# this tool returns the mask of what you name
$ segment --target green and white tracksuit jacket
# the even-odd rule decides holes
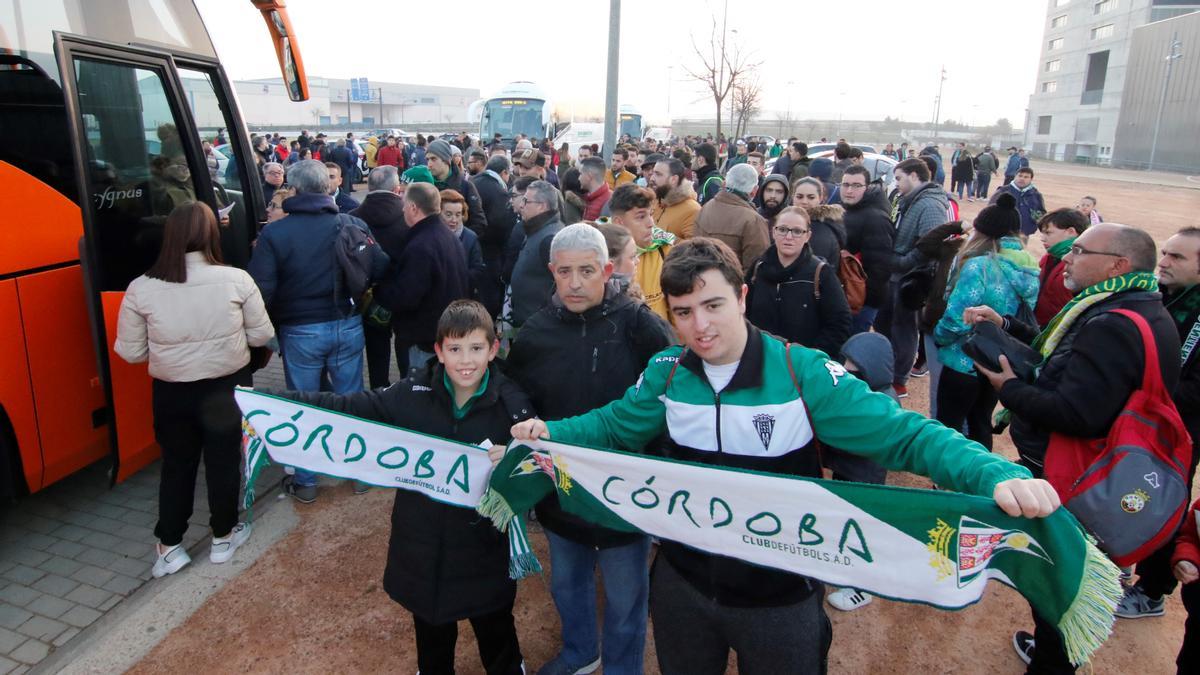
[[[599,447],[643,448],[667,431],[661,452],[670,458],[781,474],[820,477],[819,442],[874,459],[885,467],[930,476],[941,487],[990,497],[997,482],[1031,476],[1026,469],[984,449],[936,421],[899,407],[889,396],[875,392],[821,352],[787,343],[748,324],[749,339],[733,378],[721,392],[714,392],[705,375],[701,359],[678,345],[654,355],[638,382],[620,399],[583,415],[547,423],[553,440]],[[662,555],[700,592],[726,606],[779,606],[802,601],[815,586],[805,577],[752,565],[671,542],[663,542]]]

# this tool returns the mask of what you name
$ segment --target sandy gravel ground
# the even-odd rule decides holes
[[[317,673],[414,673],[416,666],[410,616],[386,596],[380,585],[387,540],[391,495],[381,489],[356,498],[346,484],[325,489],[316,505],[296,507],[301,524],[249,569],[214,596],[186,622],[167,636],[132,672],[163,673],[185,667],[194,672]],[[829,609],[835,628],[830,670],[834,673],[1018,673],[1024,670],[1008,643],[1013,630],[1031,628],[1027,605],[1015,592],[994,583],[980,604],[956,613],[919,606],[878,600],[851,615]],[[1084,194],[1095,195],[1105,219],[1146,228],[1160,242],[1183,225],[1200,225],[1200,191],[1160,185],[1096,180],[1055,174],[1053,166],[1040,171],[1036,181],[1051,208],[1073,204]],[[1174,657],[1182,640],[1183,608],[1172,596],[1164,618],[1118,621],[1111,639],[1095,656],[1094,673],[1174,673]],[[521,582],[517,606],[518,627],[527,664],[534,670],[558,651],[558,618],[548,593],[548,576]],[[469,625],[462,623],[457,663],[460,673],[481,673]],[[928,412],[925,380],[913,380],[905,407]],[[894,473],[888,481],[905,485],[928,485],[928,480]],[[652,636],[647,641],[647,672],[657,673]],[[543,536],[533,537],[540,559],[550,567]],[[1011,442],[1005,437],[997,439],[997,451],[1013,458]],[[963,215],[974,216],[982,204],[964,203]],[[731,658],[729,672],[736,672],[736,662]]]

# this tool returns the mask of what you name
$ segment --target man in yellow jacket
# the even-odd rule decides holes
[[[365,150],[367,170],[375,169],[377,165],[378,141],[378,137],[371,137],[368,141]]]
[[[668,309],[661,286],[660,275],[666,257],[675,241],[674,235],[656,227],[652,213],[655,202],[654,194],[650,189],[627,183],[615,190],[609,203],[612,222],[624,227],[629,231],[638,251],[637,267],[633,280],[641,288],[645,304],[658,315],[669,322]]]
[[[677,241],[689,239],[693,234],[695,220],[701,209],[692,184],[686,177],[686,167],[680,160],[673,158],[665,158],[656,163],[650,176],[649,185],[656,193],[657,203],[653,217],[656,224],[674,236]]]
[[[619,147],[614,150],[611,160],[610,170],[605,173],[605,180],[610,189],[614,189],[625,184],[632,183],[636,180],[636,176],[624,168],[630,152],[627,149]]]

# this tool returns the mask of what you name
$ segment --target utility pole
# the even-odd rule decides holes
[[[384,110],[383,93],[382,87],[378,88],[379,96],[379,106],[380,116],[379,120],[381,129],[384,125]]]
[[[609,33],[607,63],[607,76],[604,133],[604,143],[603,154],[606,163],[610,163],[617,139],[618,107],[618,84],[620,33],[620,0],[610,0]]]
[[[946,75],[946,71],[943,64],[940,74],[938,93],[935,99],[935,114],[933,136],[935,142],[938,137],[938,130],[940,119],[940,108],[942,100],[943,89],[944,83],[947,79]]]
[[[352,116],[351,109],[351,90],[347,88],[347,124],[351,123]]]
[[[1177,38],[1177,33],[1174,33],[1170,44],[1169,53],[1165,58],[1166,64],[1166,72],[1158,109],[1147,170],[1153,170],[1155,159],[1160,128],[1165,107],[1172,74],[1174,61],[1182,57],[1182,44]]]

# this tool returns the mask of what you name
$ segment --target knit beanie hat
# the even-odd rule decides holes
[[[433,154],[445,162],[450,163],[452,152],[450,144],[446,140],[438,139],[429,144],[427,151],[428,154]]]
[[[405,184],[417,183],[418,182],[427,183],[432,185],[436,183],[433,176],[427,166],[419,165],[406,170],[401,177],[401,182]]]
[[[808,175],[823,181],[828,182],[833,170],[833,161],[823,157],[814,159],[809,166]]]
[[[1020,216],[1016,208],[1016,199],[1006,192],[1002,192],[997,198],[995,204],[986,207],[978,214],[973,222],[974,229],[993,239],[1014,235],[1020,231]]]

